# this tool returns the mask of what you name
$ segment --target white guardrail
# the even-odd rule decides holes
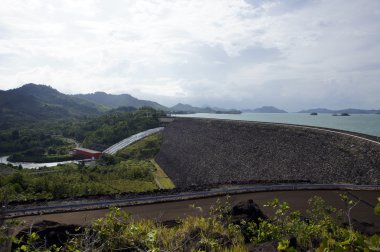
[[[150,135],[154,134],[163,130],[165,128],[163,127],[160,127],[148,130],[147,130],[131,136],[111,146],[102,152],[104,153],[112,155],[114,154],[121,149],[122,149],[135,142]]]

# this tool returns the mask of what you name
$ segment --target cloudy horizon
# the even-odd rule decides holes
[[[101,91],[114,94],[128,93],[140,99],[153,100],[169,107],[179,102],[193,105],[243,109],[270,105],[290,111],[320,107],[335,109],[351,108],[380,109],[380,24],[380,1],[372,0],[355,1],[333,0],[285,1],[259,0],[159,1],[148,0],[124,1],[120,0],[102,1],[92,0],[48,2],[40,0],[23,1],[19,0],[4,0],[0,12],[0,90],[15,88],[27,83],[47,84],[65,94],[90,93]]]

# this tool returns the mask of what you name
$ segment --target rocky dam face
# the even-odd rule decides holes
[[[183,187],[212,184],[220,184],[236,182],[240,183],[258,181],[272,183],[287,181],[288,182],[335,183],[380,184],[380,145],[366,140],[338,133],[309,128],[297,127],[286,125],[210,119],[177,118],[163,130],[163,142],[160,150],[156,157],[156,161],[165,171],[177,187]]]

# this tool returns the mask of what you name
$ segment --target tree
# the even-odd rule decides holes
[[[12,133],[12,139],[14,140],[19,139],[20,135],[18,130],[13,130]]]

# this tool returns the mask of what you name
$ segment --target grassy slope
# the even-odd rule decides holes
[[[171,180],[166,174],[162,168],[156,163],[154,159],[149,160],[151,161],[155,168],[155,170],[153,173],[153,175],[158,186],[162,189],[171,189],[175,188],[175,186],[173,182]]]
[[[162,189],[171,189],[176,188],[174,184],[161,167],[154,161],[154,157],[157,153],[160,147],[162,140],[162,136],[161,132],[156,134],[152,135],[145,138],[119,151],[116,155],[121,158],[143,160],[149,160],[153,166],[153,175],[158,186]]]

